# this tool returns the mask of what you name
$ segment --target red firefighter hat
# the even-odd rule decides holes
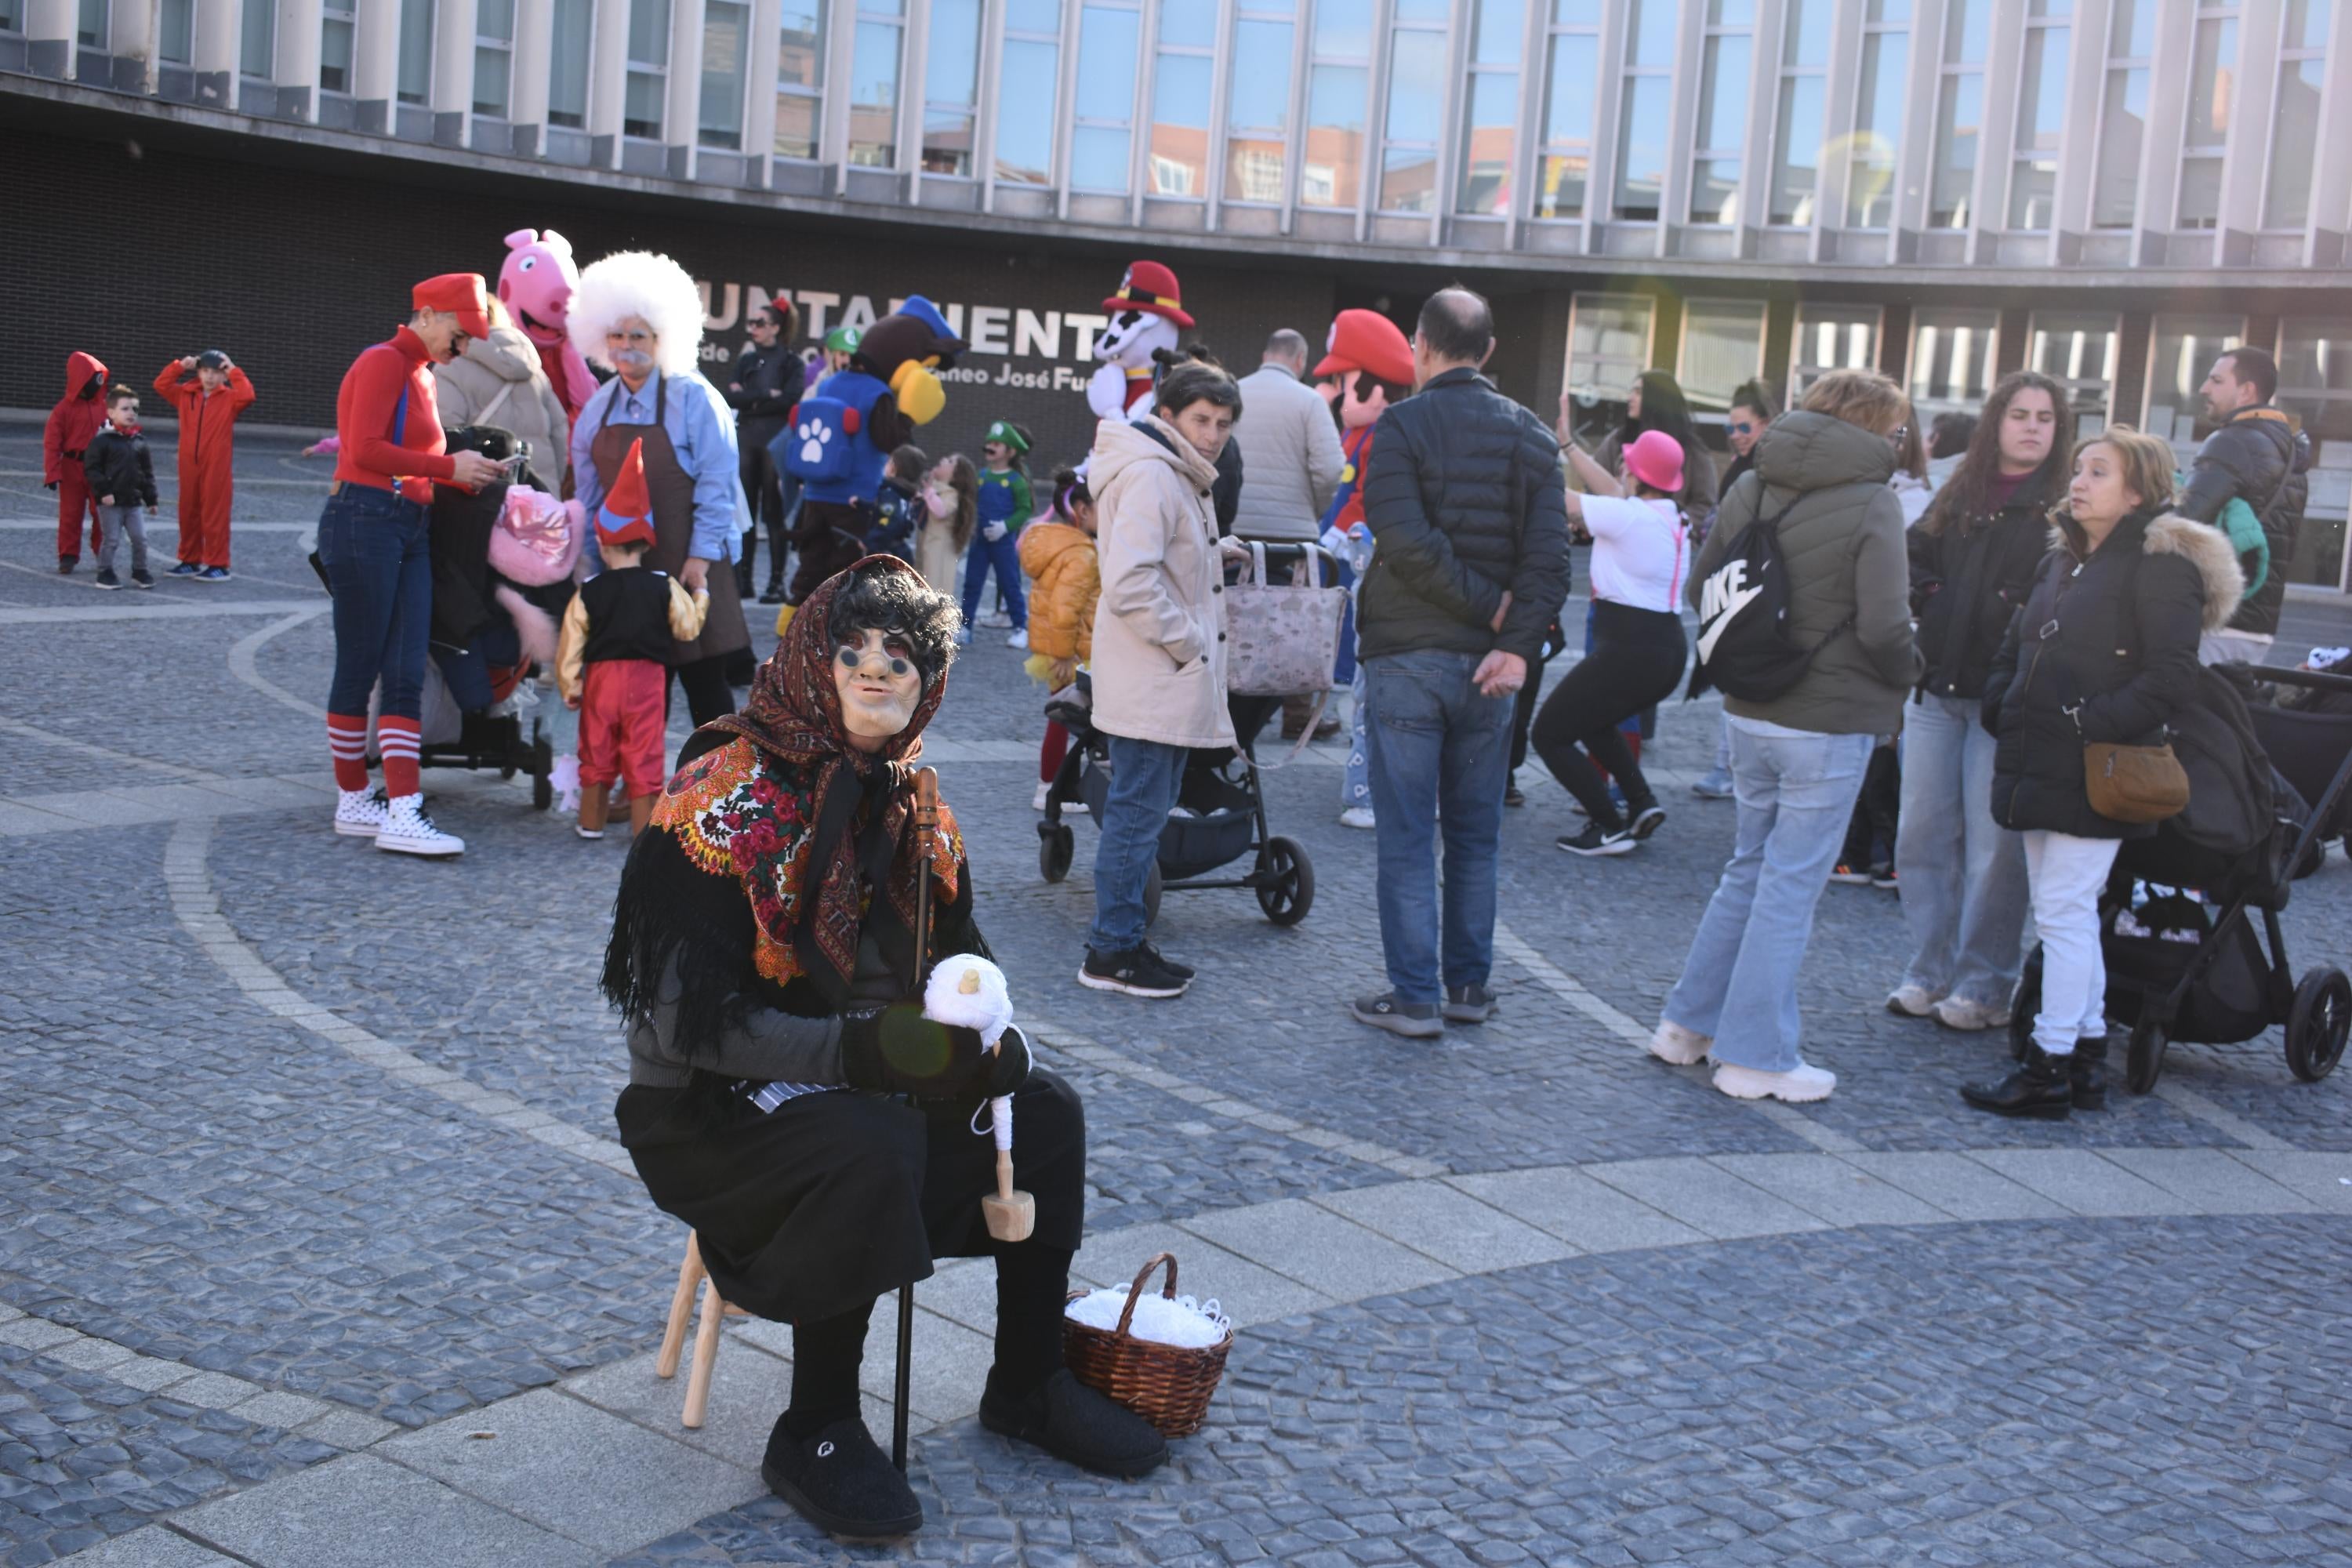
[[[1191,329],[1195,320],[1181,309],[1180,284],[1174,273],[1163,264],[1149,261],[1136,261],[1127,269],[1117,294],[1104,300],[1104,310],[1113,312],[1136,310],[1160,315],[1182,329]]]
[[[1377,381],[1410,386],[1415,379],[1411,348],[1402,330],[1386,316],[1370,310],[1351,309],[1338,313],[1327,340],[1327,354],[1313,369],[1315,378],[1359,371],[1370,373]]]
[[[651,546],[656,539],[645,475],[641,439],[634,440],[596,516],[595,530],[600,547],[638,543]]]

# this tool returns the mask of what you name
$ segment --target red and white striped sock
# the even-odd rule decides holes
[[[327,727],[334,772],[339,788],[347,791],[365,790],[369,784],[365,757],[366,717],[330,713],[327,717]]]
[[[378,720],[378,742],[387,796],[394,799],[420,794],[419,763],[419,724],[416,719],[385,716]]]

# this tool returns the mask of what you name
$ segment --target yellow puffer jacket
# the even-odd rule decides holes
[[[1017,540],[1021,568],[1036,584],[1029,606],[1029,646],[1032,652],[1055,660],[1075,658],[1083,661],[1092,658],[1093,625],[1100,587],[1099,566],[1095,540],[1075,525],[1041,520],[1024,526]]]

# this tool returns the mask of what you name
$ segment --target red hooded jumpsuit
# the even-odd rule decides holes
[[[226,570],[230,564],[229,526],[233,492],[233,432],[235,421],[257,395],[242,368],[231,365],[225,386],[208,397],[194,373],[183,373],[176,359],[167,364],[152,383],[154,391],[172,404],[179,421],[179,537],[177,557],[181,563]]]
[[[44,484],[55,488],[58,497],[58,552],[62,562],[77,559],[80,553],[81,524],[85,515],[89,518],[90,548],[94,555],[100,543],[100,522],[95,500],[89,491],[81,459],[84,447],[106,421],[103,390],[109,377],[106,365],[92,355],[77,350],[68,358],[65,394],[48,416],[44,433]]]

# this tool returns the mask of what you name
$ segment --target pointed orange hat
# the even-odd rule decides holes
[[[597,514],[595,527],[599,545],[652,544],[656,539],[645,475],[641,439],[634,440]]]

